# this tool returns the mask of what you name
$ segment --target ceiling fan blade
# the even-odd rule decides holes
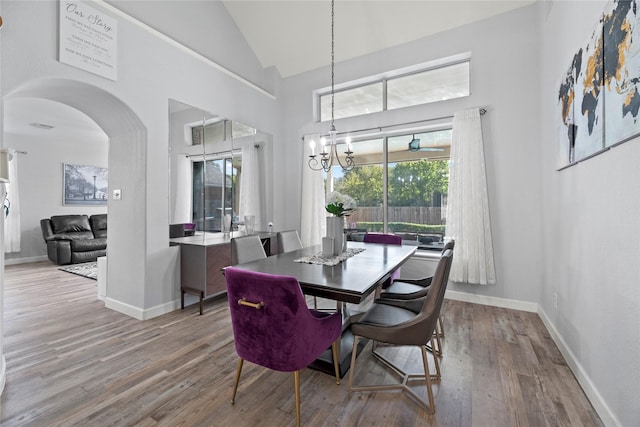
[[[425,148],[421,148],[418,150],[416,151],[423,151],[440,152],[445,151],[444,148],[432,147],[423,147]]]

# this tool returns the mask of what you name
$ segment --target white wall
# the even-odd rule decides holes
[[[576,50],[587,41],[604,7],[604,2],[555,2],[540,3],[493,18],[398,47],[335,65],[337,83],[467,51],[471,51],[471,96],[466,99],[407,109],[399,116],[378,114],[336,121],[336,129],[343,131],[447,115],[464,108],[479,106],[487,108],[488,114],[482,119],[488,175],[490,206],[498,283],[488,287],[452,283],[449,288],[458,295],[473,294],[483,301],[493,297],[539,305],[542,317],[606,425],[637,425],[640,417],[637,403],[640,399],[640,286],[640,222],[637,217],[640,210],[640,141],[629,142],[589,161],[561,172],[555,172],[556,107],[558,84]],[[274,193],[275,206],[288,206],[289,212],[282,212],[289,228],[299,227],[299,205],[284,194],[300,194],[300,179],[301,135],[313,131],[327,132],[329,127],[313,123],[311,90],[329,86],[329,71],[325,68],[285,79],[281,88],[284,100],[283,123],[287,149],[276,153],[274,167],[283,171],[275,185],[286,189],[282,194]]]
[[[101,139],[92,141],[68,139],[58,140],[48,138],[44,130],[44,137],[29,137],[22,135],[5,134],[5,146],[28,153],[26,154],[17,154],[21,213],[21,251],[6,254],[7,263],[47,259],[47,250],[40,228],[40,220],[55,215],[84,214],[88,215],[107,213],[107,206],[90,206],[62,205],[63,181],[63,163],[108,167],[108,141],[105,134]]]
[[[526,7],[494,18],[349,61],[337,63],[335,68],[336,84],[465,52],[471,52],[471,97],[349,119],[335,120],[338,132],[447,116],[465,108],[484,107],[489,111],[482,119],[488,178],[492,229],[496,259],[497,284],[492,286],[452,284],[450,290],[531,302],[538,301],[541,278],[540,216],[538,209],[540,202],[538,106],[537,83],[539,73],[537,7]],[[312,90],[328,86],[330,82],[330,70],[325,68],[285,79],[283,85],[286,149],[277,153],[274,168],[283,171],[274,187],[286,188],[281,194],[274,194],[275,206],[288,206],[289,211],[283,213],[288,228],[299,228],[299,201],[292,203],[287,195],[300,193],[300,178],[302,150],[301,135],[313,130],[328,131],[328,126],[314,125],[312,111]]]
[[[556,160],[555,155],[556,127],[558,123],[557,98],[560,80],[578,49],[585,46],[597,24],[606,5],[605,1],[582,1],[578,2],[554,2],[542,24],[541,124],[542,134],[538,144],[542,154],[541,168],[543,204],[541,212],[543,226],[544,264],[540,303],[543,314],[565,349],[565,354],[575,361],[573,369],[605,421],[612,425],[636,426],[640,421],[640,350],[640,252],[640,140],[635,139],[593,158],[561,171],[555,171]],[[554,304],[557,295],[558,307]]]
[[[186,0],[175,1],[157,0],[108,0],[107,2],[172,38],[209,58],[213,59],[222,66],[235,72],[254,83],[272,92],[274,85],[273,79],[266,73],[244,38],[240,34],[235,22],[231,19],[222,2],[216,1]]]
[[[151,317],[177,307],[178,293],[176,249],[168,246],[169,201],[168,116],[168,99],[176,99],[207,111],[213,111],[276,135],[276,99],[207,62],[171,44],[100,3],[94,4],[118,20],[118,81],[114,82],[61,63],[57,61],[58,1],[38,1],[28,2],[3,0],[3,9],[2,84],[2,98],[26,94],[32,95],[51,85],[56,87],[55,95],[73,103],[103,127],[110,138],[109,147],[110,184],[122,189],[123,198],[119,201],[109,200],[109,254],[107,300],[120,310],[139,318]],[[229,33],[233,28],[216,27],[218,40],[242,38],[237,32]],[[213,9],[224,19],[231,19],[220,2],[207,5],[207,14]],[[235,44],[237,55],[251,57],[254,53]],[[247,70],[237,69],[240,74],[251,75],[255,69],[247,64]],[[132,134],[119,134],[119,128],[132,129]],[[265,73],[265,80],[278,78],[271,73]],[[46,211],[37,213],[37,218],[51,215]],[[198,2],[192,2],[193,12],[197,14]],[[133,116],[119,113],[124,110],[131,111]],[[36,156],[35,150],[30,150],[29,156]],[[110,133],[119,135],[115,140]]]
[[[640,145],[635,140],[563,172],[555,172],[554,152],[557,84],[575,50],[585,43],[604,6],[604,2],[555,2],[526,7],[491,19],[335,65],[337,83],[467,51],[472,53],[472,95],[468,98],[406,109],[400,112],[335,121],[340,131],[450,115],[463,108],[484,107],[490,112],[482,119],[485,138],[490,202],[498,283],[487,287],[454,284],[450,290],[541,304],[542,316],[567,354],[575,373],[608,423],[633,426],[638,422],[640,331],[640,269],[639,174]],[[251,125],[273,135],[273,167],[267,177],[276,229],[298,228],[302,147],[299,137],[310,130],[329,130],[313,123],[311,90],[330,85],[328,67],[280,81],[272,71],[265,72],[261,79],[281,97],[277,101],[231,78],[119,17],[119,82],[112,82],[57,62],[57,2],[3,2],[1,66],[3,98],[26,82],[53,77],[77,80],[112,94],[135,112],[146,128],[146,145],[140,153],[146,168],[140,181],[132,170],[117,177],[128,192],[144,194],[140,203],[124,199],[122,205],[133,215],[119,220],[144,224],[131,234],[117,237],[141,242],[143,257],[131,256],[125,246],[115,273],[108,276],[122,281],[120,299],[142,315],[177,300],[175,253],[168,248],[168,141],[167,105],[169,97]],[[245,77],[255,75],[254,59],[227,62]],[[231,27],[211,27],[219,40],[241,38]],[[209,54],[252,57],[250,50],[236,43],[232,55],[223,49]],[[222,4],[209,5],[226,20],[231,20]],[[123,224],[110,225],[110,237]],[[133,272],[133,279],[123,274]]]

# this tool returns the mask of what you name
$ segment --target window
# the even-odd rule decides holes
[[[208,142],[221,142],[227,140],[227,133],[231,122],[226,120],[220,120],[202,125],[191,126],[191,135],[192,145],[201,145],[204,139]]]
[[[398,70],[391,71],[382,75],[369,77],[355,81],[341,84],[334,88],[334,119],[338,119],[407,107],[462,97],[470,96],[470,54],[463,54]],[[316,100],[318,104],[318,121],[331,121],[331,96],[330,89],[323,89],[315,92]]]
[[[383,111],[383,85],[381,81],[373,84],[353,88],[337,92],[334,92],[334,119],[338,119],[376,112]],[[321,121],[327,121],[331,120],[331,94],[320,95]]]
[[[232,193],[238,186],[234,185],[239,179],[241,168],[241,160],[239,156],[193,162],[193,189],[192,220],[196,225],[196,229],[200,231],[222,231],[223,207],[225,214],[232,214],[233,222],[237,221],[237,197]]]
[[[446,217],[446,200],[449,176],[449,160],[451,141],[451,128],[413,134],[405,134],[369,140],[353,142],[354,151],[358,153],[357,158],[357,166],[352,170],[344,173],[338,165],[326,177],[326,183],[334,190],[350,196],[356,200],[358,207],[356,211],[347,218],[348,227],[357,230],[351,234],[355,240],[360,232],[390,232],[401,235],[405,243],[427,248],[432,244],[442,242],[444,236]]]
[[[387,106],[388,110],[468,96],[469,92],[469,61],[429,70],[389,80],[387,84]]]

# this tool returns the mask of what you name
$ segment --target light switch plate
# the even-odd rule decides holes
[[[116,189],[114,190],[113,191],[113,200],[121,200],[122,198],[121,190],[120,189]]]

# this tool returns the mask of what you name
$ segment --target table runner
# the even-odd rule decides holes
[[[313,255],[301,257],[292,261],[302,263],[317,264],[330,266],[334,266],[347,259],[365,250],[364,248],[348,248],[347,250],[336,256],[331,256],[327,257],[322,255],[322,252],[319,252]]]

